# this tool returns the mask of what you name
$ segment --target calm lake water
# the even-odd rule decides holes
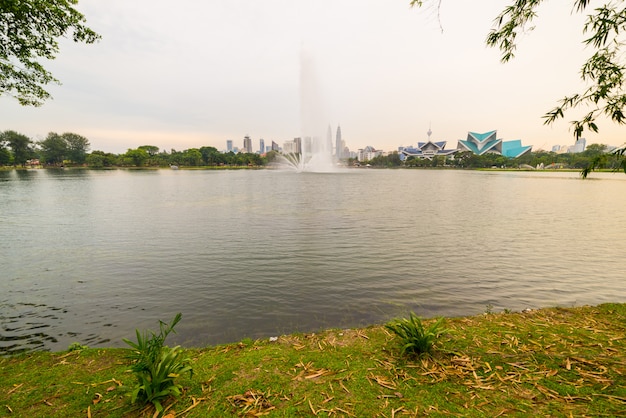
[[[626,251],[626,176],[622,174],[595,174],[583,182],[576,173],[447,171],[439,170],[358,170],[335,173],[300,173],[265,170],[214,171],[156,170],[137,171],[39,170],[0,172],[0,355],[28,350],[65,350],[72,341],[91,346],[125,346],[121,338],[134,338],[134,328],[158,330],[158,319],[168,321],[179,311],[184,317],[167,343],[200,346],[300,332],[381,323],[414,310],[419,316],[450,316],[478,314],[490,308],[494,311],[626,301],[624,258]]]

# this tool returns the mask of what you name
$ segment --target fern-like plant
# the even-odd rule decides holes
[[[405,318],[395,320],[385,325],[385,328],[391,331],[401,339],[402,346],[401,355],[420,355],[430,353],[437,338],[445,331],[442,327],[443,321],[442,317],[428,327],[425,327],[420,318],[411,311],[409,319]]]
[[[163,411],[162,401],[170,397],[180,397],[182,386],[174,381],[182,374],[189,372],[191,377],[193,371],[190,365],[190,359],[184,356],[183,350],[178,346],[171,348],[164,345],[165,340],[169,333],[174,332],[174,326],[181,320],[182,316],[179,312],[168,325],[160,320],[160,330],[159,334],[149,331],[140,332],[136,329],[137,343],[133,342],[127,339],[122,339],[132,348],[128,357],[132,362],[131,370],[134,372],[137,382],[131,394],[131,402],[152,403],[160,416]]]

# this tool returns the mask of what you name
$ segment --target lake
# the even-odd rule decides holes
[[[584,181],[574,172],[544,172],[354,169],[336,173],[301,173],[273,170],[46,170],[0,171],[0,355],[33,350],[64,350],[74,341],[92,347],[125,347],[122,338],[134,339],[135,328],[158,330],[158,320],[168,321],[179,311],[184,317],[168,340],[168,345],[202,346],[331,328],[353,327],[384,322],[412,311],[423,317],[471,315],[484,312],[626,301],[624,262],[626,251],[626,174],[596,173]]]

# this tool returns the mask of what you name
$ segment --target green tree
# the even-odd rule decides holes
[[[425,167],[429,161],[427,159],[414,156],[409,156],[405,161],[405,166],[410,167]]]
[[[0,166],[2,166],[10,164],[11,158],[12,157],[10,152],[6,145],[0,139]]]
[[[97,168],[102,168],[105,166],[104,163],[105,157],[104,159],[103,153],[99,151],[95,151],[95,152],[89,154],[86,158],[86,163],[88,167]]]
[[[50,72],[45,69],[40,60],[53,60],[59,51],[58,39],[71,35],[74,42],[93,43],[101,37],[85,25],[85,17],[73,7],[79,0],[8,0],[0,2],[0,96],[5,95],[13,96],[23,105],[39,106],[51,96],[43,87],[50,83],[60,83]]]
[[[586,147],[582,154],[588,157],[596,157],[607,152],[608,147],[604,144],[591,144]]]
[[[73,133],[65,133],[60,136],[65,140],[68,149],[67,154],[67,158],[76,164],[82,164],[85,162],[87,154],[90,148],[90,144],[86,137]]]
[[[140,149],[144,150],[148,153],[151,158],[159,153],[159,147],[151,145],[144,145],[137,148]]]
[[[269,163],[275,162],[278,158],[279,158],[280,154],[279,152],[275,150],[272,150],[266,153],[266,162]]]
[[[245,154],[247,162],[246,166],[247,165],[252,166],[261,166],[263,163],[262,159],[260,155],[255,153],[248,153],[246,154]]]
[[[86,162],[88,166],[96,168],[109,167],[114,166],[118,164],[118,156],[114,154],[110,153],[106,153],[102,151],[94,151],[86,156]]]
[[[372,166],[385,167],[389,168],[394,167],[399,167],[402,163],[399,155],[397,151],[385,156],[379,156],[375,157],[369,162]]]
[[[453,158],[452,163],[455,167],[459,167],[463,168],[469,166],[469,160],[470,160],[472,155],[473,155],[471,151],[460,151],[456,153],[455,153]]]
[[[585,178],[594,170],[602,168],[610,168],[615,171],[622,170],[626,174],[626,147],[622,147],[610,153],[603,153],[593,156],[581,172],[581,176]]]
[[[223,157],[225,164],[230,165],[236,165],[236,161],[237,155],[232,151],[226,152],[228,153],[223,154]]]
[[[388,155],[388,162],[389,166],[394,167],[398,167],[402,165],[402,162],[400,158],[400,154],[396,151]]]
[[[208,146],[204,146],[199,149],[202,155],[202,159],[205,165],[214,166],[218,165],[224,162],[222,156],[216,148]]]
[[[149,157],[146,161],[146,164],[150,166],[156,166],[160,165],[160,159],[157,157],[159,152],[159,147],[151,145],[142,145],[144,146],[139,146],[138,149],[146,151]]]
[[[200,166],[202,161],[202,155],[200,151],[196,148],[192,148],[184,151],[183,153],[182,162],[184,165],[191,166]]]
[[[175,149],[171,149],[170,155],[169,158],[169,163],[174,165],[178,165],[179,164],[183,161],[183,156],[184,158],[183,152],[177,151]]]
[[[432,160],[430,165],[433,167],[441,167],[445,165],[445,162],[446,160],[444,156],[433,156]]]
[[[13,156],[13,165],[25,165],[27,160],[32,158],[34,154],[33,143],[27,136],[8,129],[7,131],[0,133],[0,143],[3,143],[11,149]]]
[[[39,144],[44,161],[48,164],[62,164],[64,160],[68,157],[69,151],[68,143],[62,136],[50,131],[45,140],[41,141]]]
[[[565,97],[558,106],[546,113],[544,123],[549,124],[563,117],[567,111],[577,108],[590,109],[582,118],[571,122],[577,140],[586,128],[598,133],[596,119],[603,114],[619,124],[626,124],[626,119],[623,112],[626,104],[626,91],[624,87],[624,79],[626,64],[623,60],[623,43],[620,38],[620,32],[626,29],[626,9],[621,8],[623,1],[613,1],[596,8],[588,15],[582,30],[584,34],[588,34],[584,42],[593,53],[582,66],[580,74],[583,81],[590,86],[585,90]],[[516,47],[516,35],[528,26],[536,16],[536,9],[542,0],[518,0],[512,6],[506,7],[496,19],[496,27],[492,29],[487,38],[487,45],[499,48],[502,52],[501,61],[506,62],[513,58]],[[573,0],[573,6],[576,11],[582,13],[587,11],[591,0]]]
[[[124,156],[127,159],[131,162],[131,164],[137,167],[142,167],[149,158],[149,154],[145,150],[141,149],[128,149]]]

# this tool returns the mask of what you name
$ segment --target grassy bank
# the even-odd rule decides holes
[[[205,417],[241,416],[352,416],[356,417],[445,416],[623,416],[626,411],[626,304],[605,304],[594,307],[544,309],[527,313],[505,313],[446,319],[444,325],[448,331],[440,337],[431,356],[409,359],[400,356],[399,341],[381,326],[350,330],[330,330],[314,334],[280,336],[277,341],[251,341],[186,351],[193,360],[194,375],[179,378],[185,389],[182,398],[167,404],[166,416]],[[151,416],[154,410],[132,406],[128,399],[129,388],[134,382],[122,349],[84,349],[57,353],[41,352],[0,360],[0,416],[23,417],[96,417]]]

